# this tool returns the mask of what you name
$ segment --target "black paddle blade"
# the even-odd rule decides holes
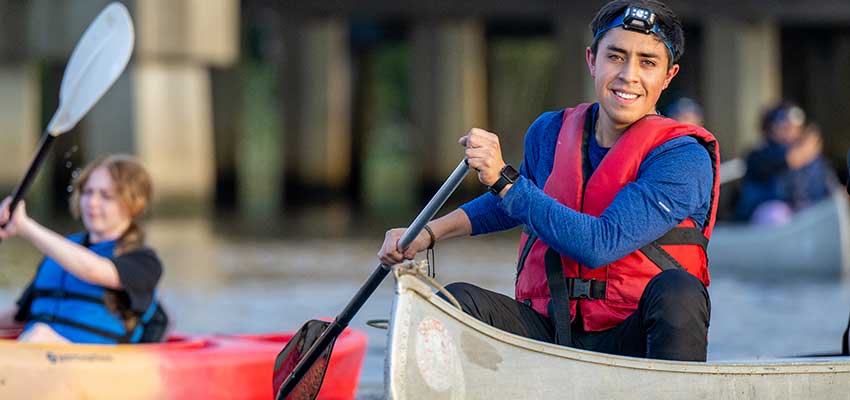
[[[273,375],[273,393],[277,400],[311,400],[315,399],[320,389],[329,363],[332,350],[335,340],[325,349],[317,360],[291,392],[284,398],[280,392],[281,387],[310,348],[318,339],[330,324],[330,322],[315,320],[310,320],[301,327],[276,358]]]

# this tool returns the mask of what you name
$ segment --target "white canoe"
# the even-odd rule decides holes
[[[715,229],[708,248],[709,267],[712,273],[717,273],[756,276],[760,279],[775,279],[808,277],[829,278],[847,277],[850,270],[850,219],[847,196],[843,191],[837,191],[831,197],[796,214],[789,223],[778,226],[730,225],[718,225]]]
[[[418,276],[401,274],[396,270],[396,295],[391,319],[386,368],[387,399],[659,399],[850,399],[850,357],[791,359],[751,362],[716,362],[704,363],[651,360],[602,354],[540,342],[501,331],[468,316],[432,293],[432,289]]]

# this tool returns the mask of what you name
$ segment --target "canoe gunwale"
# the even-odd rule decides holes
[[[387,365],[388,370],[394,366],[393,357],[398,357],[403,365],[405,355],[394,355],[397,336],[406,337],[409,327],[402,326],[410,323],[409,316],[400,315],[412,302],[419,301],[427,303],[436,308],[443,314],[437,317],[450,317],[465,327],[492,340],[533,352],[570,360],[581,363],[588,363],[618,368],[688,374],[711,375],[764,375],[827,374],[850,373],[850,357],[806,358],[787,358],[750,361],[728,361],[692,362],[657,360],[613,355],[572,348],[534,340],[499,330],[464,313],[434,294],[429,286],[418,278],[409,274],[396,274],[396,299],[393,307],[390,336],[387,355],[388,360]]]

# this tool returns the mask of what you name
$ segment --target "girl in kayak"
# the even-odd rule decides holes
[[[155,252],[145,245],[144,232],[138,222],[150,202],[153,187],[149,174],[136,159],[123,155],[113,155],[96,161],[85,168],[74,182],[70,205],[71,215],[82,220],[86,231],[65,237],[43,226],[28,216],[22,201],[11,216],[9,212],[10,197],[0,203],[0,237],[4,240],[17,236],[28,241],[45,255],[33,279],[17,303],[17,309],[8,312],[4,319],[26,324],[18,340],[33,342],[118,343],[134,343],[144,341],[157,341],[164,331],[166,318],[155,297],[155,289],[162,272],[162,265]]]

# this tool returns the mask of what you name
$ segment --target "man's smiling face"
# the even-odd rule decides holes
[[[587,49],[586,56],[589,68],[595,82],[595,89],[602,113],[599,118],[608,118],[614,127],[624,129],[645,115],[655,113],[656,104],[662,92],[678,72],[679,68],[678,63],[668,68],[670,58],[665,44],[654,35],[650,35],[617,27],[606,32],[599,42],[596,54]]]

